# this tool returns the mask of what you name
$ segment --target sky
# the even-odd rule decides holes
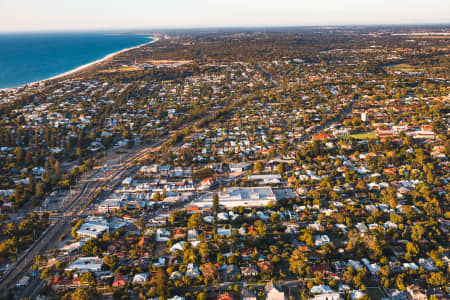
[[[201,27],[229,27],[252,26],[257,27],[288,26],[337,25],[444,23],[450,23],[450,0],[271,0],[112,0],[0,0],[0,31],[38,31],[81,30],[138,29],[190,28]]]

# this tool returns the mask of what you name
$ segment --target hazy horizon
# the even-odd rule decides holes
[[[345,26],[402,25],[429,25],[450,23],[450,0],[430,0],[426,2],[419,0],[404,0],[390,1],[386,0],[372,1],[346,0],[336,1],[330,0],[302,1],[282,0],[274,1],[262,0],[258,1],[250,0],[243,3],[237,0],[230,0],[226,2],[199,0],[185,1],[175,0],[153,3],[141,0],[131,0],[126,3],[117,0],[77,1],[66,1],[46,0],[31,2],[24,0],[2,0],[0,4],[0,32],[104,31],[115,30],[150,30],[173,29],[220,28],[276,27]]]
[[[20,30],[2,31],[0,28],[0,34],[36,34],[40,33],[44,34],[59,33],[100,33],[123,34],[128,34],[126,33],[143,35],[152,34],[161,31],[180,31],[215,30],[249,30],[280,29],[315,28],[342,28],[347,27],[351,28],[356,27],[403,27],[401,26],[409,27],[418,26],[422,27],[445,26],[450,26],[450,22],[431,22],[427,23],[414,23],[390,24],[386,23],[374,24],[343,24],[305,25],[277,26],[278,25],[266,26],[209,26],[187,27],[164,27],[142,28],[108,28],[62,29],[53,29],[31,30]]]

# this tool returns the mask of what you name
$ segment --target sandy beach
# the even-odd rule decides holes
[[[156,42],[160,39],[152,36],[147,37],[153,41],[151,41],[143,44],[128,48],[123,49],[119,51],[109,54],[102,58],[92,62],[83,65],[71,70],[49,78],[44,79],[30,83],[24,84],[20,86],[16,87],[6,88],[0,89],[0,92],[9,90],[17,88],[24,86],[32,86],[40,84],[48,81],[57,79],[76,73],[92,66],[103,62],[114,57],[115,56],[131,50],[139,48],[149,44],[155,43]]]
[[[55,76],[50,78],[38,81],[35,83],[39,83],[47,81],[56,79],[70,75],[80,71],[94,65],[105,61],[115,56],[128,51],[139,48],[146,45],[157,42],[160,39],[153,37],[149,37],[147,38],[152,39],[152,41],[136,46],[124,49],[121,50],[107,55],[105,57],[87,64],[81,66],[69,71]]]

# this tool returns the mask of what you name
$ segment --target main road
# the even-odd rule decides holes
[[[105,174],[100,170],[85,180],[79,192],[72,198],[55,218],[56,221],[48,227],[32,245],[8,268],[0,279],[0,299],[6,297],[9,291],[13,289],[21,278],[26,275],[31,266],[33,265],[36,254],[42,254],[48,249],[54,248],[59,241],[59,237],[64,233],[68,233],[72,226],[72,220],[82,215],[90,200],[94,198],[105,187],[113,187],[122,181],[120,180],[129,174],[135,162],[144,158],[150,153],[157,151],[163,143],[170,140],[176,133],[181,131],[190,126],[194,125],[198,122],[213,115],[217,110],[213,110],[199,120],[194,120],[186,123],[179,128],[174,132],[170,133],[164,137],[156,140],[149,145],[142,145],[134,148],[131,152],[124,154],[125,158],[120,160],[122,161],[117,168],[110,168]],[[244,99],[239,98],[228,105],[234,104]],[[37,284],[38,280],[35,280],[32,285]],[[30,292],[35,295],[35,290]]]
[[[162,144],[170,139],[176,133],[172,133],[161,139],[150,144],[137,147],[131,152],[123,155],[127,156],[117,168],[111,169],[99,176],[102,171],[98,171],[87,179],[84,183],[81,189],[62,210],[56,222],[49,226],[33,244],[19,258],[15,263],[10,266],[0,279],[0,298],[6,297],[8,293],[27,272],[34,262],[34,257],[38,254],[42,254],[48,249],[53,248],[58,242],[61,235],[68,232],[71,228],[73,219],[82,215],[90,200],[94,198],[104,187],[112,187],[121,182],[121,178],[129,174],[131,168],[134,162],[143,159],[149,154],[157,150]],[[319,131],[334,121],[330,121],[303,137],[302,141],[304,141],[314,133]],[[352,110],[353,100],[349,107],[340,114],[342,115],[348,114]],[[182,130],[189,126],[193,125],[196,121],[192,121],[183,125],[177,132]],[[214,112],[211,112],[203,118],[211,116]],[[30,291],[34,294],[36,291]]]
[[[68,232],[71,228],[72,220],[80,216],[91,199],[92,199],[105,187],[111,187],[120,182],[122,178],[128,174],[134,162],[143,158],[148,154],[158,149],[163,143],[171,138],[173,134],[169,134],[166,138],[155,141],[149,145],[137,147],[126,155],[126,157],[117,168],[112,168],[105,173],[100,170],[85,180],[80,190],[67,204],[55,218],[57,220],[47,228],[40,236],[18,259],[18,260],[9,267],[0,279],[0,298],[6,297],[7,294],[28,271],[34,262],[34,258],[37,254],[41,254],[55,246],[58,242],[61,235]]]

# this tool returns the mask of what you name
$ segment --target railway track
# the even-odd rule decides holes
[[[49,226],[29,248],[19,257],[15,263],[10,266],[0,279],[0,298],[6,297],[9,290],[15,287],[15,284],[23,277],[34,262],[34,258],[37,254],[41,254],[47,249],[54,245],[58,242],[58,238],[71,227],[71,223],[73,219],[81,215],[87,202],[93,198],[104,186],[112,186],[125,176],[134,161],[143,159],[147,154],[156,150],[162,143],[171,138],[174,135],[172,134],[163,139],[147,146],[143,146],[128,154],[128,156],[122,163],[120,167],[116,169],[103,180],[95,181],[86,181],[79,193],[75,195],[63,210],[61,211],[59,220]]]
[[[58,241],[61,235],[71,228],[71,221],[76,217],[81,216],[84,210],[84,206],[101,190],[103,186],[112,186],[118,183],[121,178],[127,173],[134,162],[145,158],[148,154],[158,150],[163,143],[170,140],[175,134],[174,132],[155,142],[150,145],[142,146],[129,153],[118,169],[116,169],[103,180],[85,182],[80,192],[74,196],[60,214],[62,218],[49,226],[40,236],[18,259],[15,263],[10,266],[0,279],[0,298],[6,297],[9,291],[14,288],[16,283],[25,275],[34,262],[34,257],[38,254],[42,254],[45,250],[54,246]],[[179,132],[190,126],[195,124],[200,120],[194,120],[183,125],[175,132]],[[202,118],[207,118],[216,113],[213,111]],[[243,100],[239,99],[232,103]]]

